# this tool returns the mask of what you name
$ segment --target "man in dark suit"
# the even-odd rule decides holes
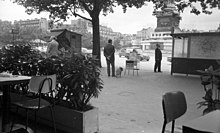
[[[158,72],[162,72],[161,70],[161,66],[162,54],[160,49],[160,45],[158,44],[156,44],[155,55],[155,59],[154,72],[157,72],[157,68],[158,70]]]
[[[115,51],[115,48],[112,44],[112,40],[110,39],[109,38],[108,43],[104,48],[104,55],[106,59],[107,65],[107,73],[110,78],[110,64],[112,68],[112,77],[115,77],[115,59],[114,55]]]

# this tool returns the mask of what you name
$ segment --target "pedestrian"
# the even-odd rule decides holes
[[[162,53],[160,49],[160,45],[158,44],[156,44],[155,55],[155,59],[154,72],[157,72],[157,68],[159,73],[160,72],[162,72],[161,69],[161,63],[162,57]]]
[[[111,64],[112,72],[112,77],[115,77],[115,58],[114,53],[115,55],[115,48],[112,44],[112,40],[110,39],[109,38],[108,43],[104,48],[104,55],[106,59],[107,67],[107,73],[109,78],[110,76],[110,66]]]
[[[58,48],[59,44],[57,41],[57,37],[53,36],[51,36],[49,40],[51,42],[48,43],[47,52],[46,50],[47,57],[56,56],[57,56],[61,53]]]

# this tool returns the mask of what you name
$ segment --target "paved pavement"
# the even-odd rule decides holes
[[[166,92],[179,90],[184,92],[187,100],[187,113],[176,121],[176,126],[175,130],[179,133],[181,132],[181,124],[184,122],[200,116],[202,115],[202,109],[197,109],[197,103],[202,100],[202,96],[205,94],[200,83],[200,79],[196,76],[189,76],[177,74],[171,75],[169,71],[165,71],[162,73],[155,73],[148,69],[143,69],[139,71],[139,76],[133,76],[130,72],[130,75],[124,75],[120,78],[108,77],[106,73],[106,68],[105,66],[101,69],[102,73],[102,78],[104,82],[104,88],[97,99],[92,99],[91,104],[99,108],[99,133],[160,133],[162,128],[163,121],[162,102],[162,95]],[[172,124],[168,124],[166,129],[167,133],[169,133]]]
[[[174,91],[179,90],[184,92],[186,97],[188,107],[187,112],[183,116],[176,120],[175,133],[181,133],[181,127],[182,123],[200,116],[202,115],[202,109],[198,109],[196,103],[202,100],[202,97],[204,94],[199,78],[195,76],[188,76],[175,74],[171,77],[170,72],[166,71],[162,73],[155,73],[150,70],[143,69],[139,71],[139,76],[127,75],[123,74],[121,78],[108,77],[106,73],[106,67],[101,68],[102,78],[104,82],[104,87],[98,98],[92,99],[91,104],[99,108],[99,133],[161,133],[163,121],[162,102],[162,94],[169,91]],[[52,133],[53,129],[39,124],[38,133]],[[167,124],[166,133],[170,133],[171,124]],[[63,133],[62,131],[58,131],[59,133]]]

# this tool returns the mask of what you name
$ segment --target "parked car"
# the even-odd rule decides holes
[[[130,53],[135,49],[136,50],[139,57],[137,57],[141,60],[139,61],[145,61],[143,60],[149,61],[150,59],[150,57],[147,52],[145,52],[141,49],[137,47],[131,47],[127,48],[122,48],[119,52],[119,57],[123,57],[121,56],[128,58],[129,58]]]
[[[150,59],[150,57],[147,52],[146,52],[139,48],[135,48],[136,52],[137,51],[140,61],[149,61]]]
[[[81,50],[82,54],[83,54],[88,57],[92,57],[92,51],[93,50],[89,49],[82,47]]]
[[[121,56],[128,58],[130,53],[132,50],[132,49],[127,48],[123,48],[119,50],[119,57],[123,57]]]

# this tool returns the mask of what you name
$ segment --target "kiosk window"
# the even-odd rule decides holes
[[[188,42],[188,38],[175,38],[174,41],[174,57],[187,57]]]

